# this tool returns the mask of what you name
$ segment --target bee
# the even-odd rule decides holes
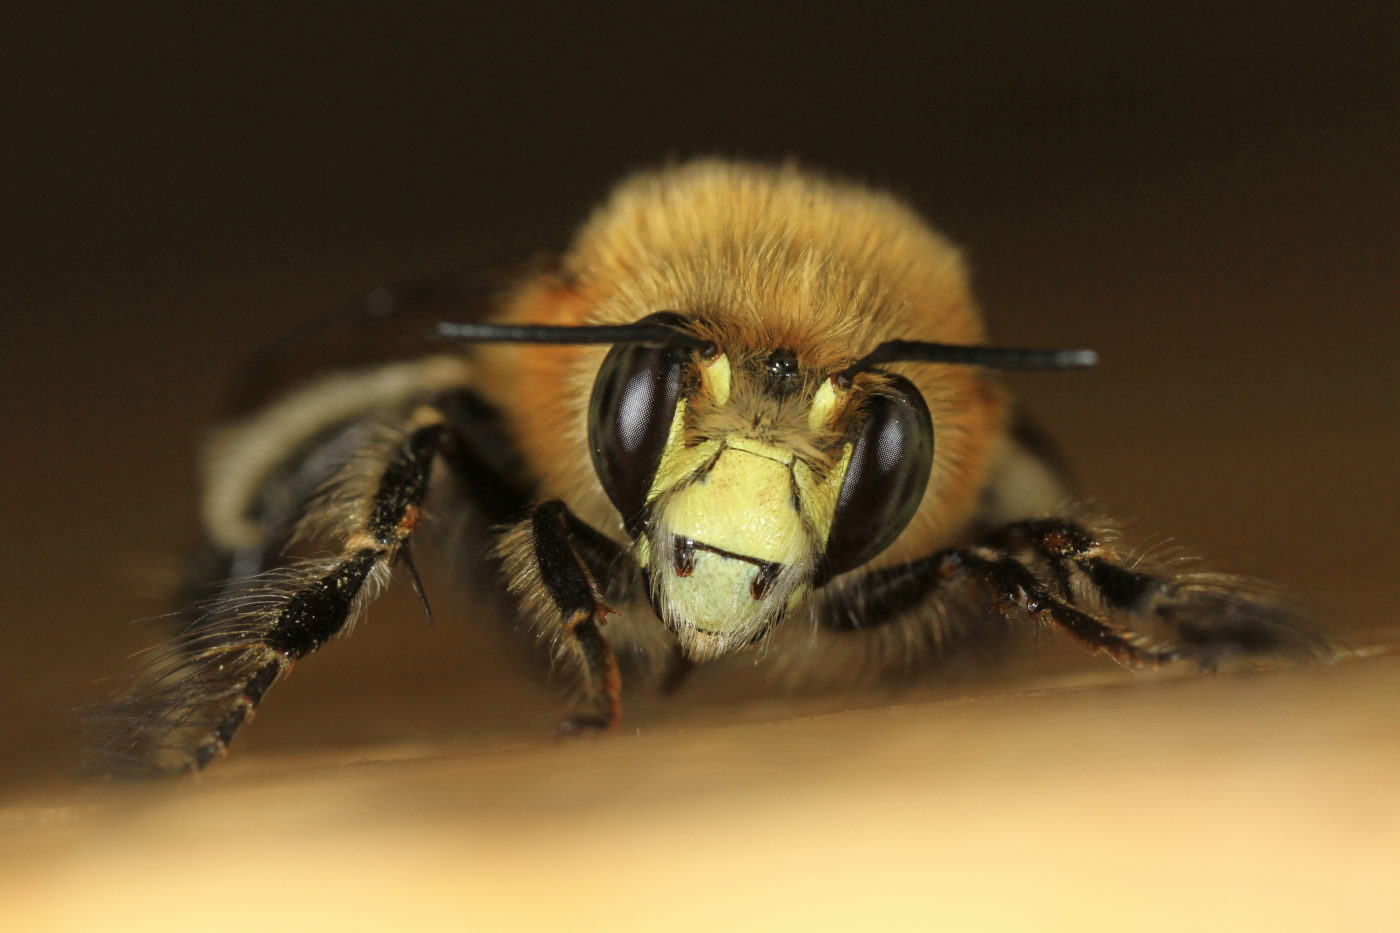
[[[1048,627],[1133,669],[1190,661],[1209,669],[1226,657],[1311,650],[1317,642],[1286,601],[1261,585],[1152,562],[1121,545],[1112,524],[1076,509],[1063,471],[995,377],[999,369],[1079,370],[1095,364],[1093,352],[989,346],[958,249],[891,195],[787,165],[774,167],[709,159],[630,176],[595,210],[557,264],[480,298],[465,319],[439,321],[412,357],[301,380],[212,439],[201,513],[209,563],[224,580],[113,707],[106,747],[112,759],[161,773],[199,770],[221,755],[293,664],[349,630],[399,567],[418,585],[410,548],[435,484],[452,483],[469,509],[496,528],[490,554],[529,624],[576,673],[583,701],[567,730],[615,729],[622,715],[621,652],[688,665],[746,652],[793,669],[829,663],[828,645],[859,646],[876,666],[902,666],[1002,617]],[[295,542],[329,546],[330,557],[286,557]]]

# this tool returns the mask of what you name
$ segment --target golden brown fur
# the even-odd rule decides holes
[[[822,374],[837,370],[884,340],[899,338],[964,344],[981,342],[984,333],[959,252],[906,206],[887,195],[788,166],[772,167],[704,159],[666,170],[640,174],[623,183],[587,222],[566,255],[559,279],[528,286],[506,308],[508,320],[535,323],[627,323],[660,309],[704,313],[707,325],[699,331],[734,355],[746,348],[791,347],[801,363]],[[490,347],[481,387],[518,427],[516,439],[546,494],[564,498],[584,520],[623,539],[620,521],[588,464],[586,404],[605,347]],[[951,542],[972,518],[1007,413],[1002,393],[985,373],[968,367],[921,364],[894,367],[918,386],[932,412],[937,436],[934,473],[917,518],[879,561],[891,563]]]

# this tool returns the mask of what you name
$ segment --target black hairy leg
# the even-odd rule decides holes
[[[1012,555],[986,546],[944,550],[900,566],[868,572],[852,585],[840,602],[834,601],[817,618],[827,628],[848,631],[868,629],[893,622],[936,596],[941,586],[956,578],[972,575],[988,588],[995,606],[1003,609],[1018,608],[1035,620],[1050,623],[1065,631],[1091,651],[1104,652],[1120,662],[1135,667],[1154,667],[1180,657],[1172,647],[1152,645],[1128,629],[1108,623],[1051,594],[1050,587],[1034,573],[1030,566]]]
[[[288,564],[284,551],[307,507],[317,494],[366,442],[364,421],[335,425],[308,438],[288,453],[283,462],[259,483],[256,494],[245,506],[251,527],[257,530],[256,538],[235,546],[222,543],[207,533],[186,559],[183,578],[175,595],[179,609],[173,616],[173,632],[183,644],[194,646],[197,640],[191,637],[210,618],[204,609],[228,581],[248,579]]]
[[[382,589],[417,523],[433,463],[450,436],[440,411],[423,405],[393,439],[352,462],[335,488],[308,513],[306,533],[338,539],[340,554],[333,558],[301,561],[231,584],[177,640],[154,658],[128,695],[118,700],[105,716],[105,771],[154,773],[198,770],[222,753],[262,700],[265,692],[299,660],[348,628],[359,609]]]
[[[841,598],[829,601],[818,618],[825,627],[840,630],[864,629],[895,622],[939,595],[939,590],[951,581],[970,577],[983,583],[997,608],[1012,610],[1061,629],[1090,651],[1104,653],[1128,667],[1151,668],[1177,660],[1191,660],[1208,670],[1227,657],[1315,655],[1327,652],[1325,640],[1306,626],[1284,596],[1248,580],[1209,573],[1182,573],[1129,558],[1117,545],[1113,531],[1066,519],[1046,519],[1006,524],[971,546],[944,550],[906,564],[869,572],[844,587]]]
[[[616,728],[621,716],[621,677],[617,661],[601,632],[607,616],[617,611],[606,603],[598,580],[614,568],[621,553],[617,544],[576,517],[561,500],[550,500],[534,505],[529,517],[529,537],[538,574],[563,633],[576,650],[582,669],[586,711],[565,722],[560,729],[566,732]]]
[[[1023,554],[1047,568],[1063,596],[1157,629],[1184,656],[1209,669],[1231,656],[1303,657],[1325,655],[1330,651],[1326,637],[1308,625],[1282,591],[1248,579],[1219,574],[1177,571],[1126,555],[1118,545],[1113,529],[1057,518],[1010,523],[989,537],[989,541],[1006,551]]]

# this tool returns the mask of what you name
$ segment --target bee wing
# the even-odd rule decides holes
[[[229,407],[231,415],[240,415],[261,407],[313,373],[334,369],[353,368],[421,356],[431,350],[435,325],[443,321],[487,321],[498,308],[498,297],[526,278],[549,272],[558,266],[557,258],[548,256],[515,263],[483,266],[376,289],[341,307],[312,318],[255,353],[236,376]]]

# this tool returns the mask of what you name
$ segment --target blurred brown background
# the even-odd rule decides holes
[[[0,499],[5,605],[0,630],[0,788],[31,795],[61,772],[73,741],[63,711],[100,694],[127,654],[158,638],[158,624],[128,624],[164,611],[160,582],[194,529],[194,447],[219,413],[239,360],[294,325],[379,285],[560,246],[589,206],[629,169],[695,153],[787,158],[893,187],[967,248],[993,332],[1005,343],[1096,346],[1105,363],[1093,376],[1017,378],[1077,464],[1085,489],[1144,534],[1169,534],[1226,568],[1279,580],[1313,596],[1360,645],[1395,636],[1400,311],[1400,9],[1393,3],[1309,4],[1229,1],[1187,9],[1141,4],[814,7],[806,4],[299,5],[291,12],[96,4],[9,22],[0,59],[0,191],[5,451]],[[246,755],[547,730],[559,696],[510,641],[445,612],[429,633],[401,591],[355,638],[302,665],[235,748]],[[431,588],[453,587],[440,569]]]

